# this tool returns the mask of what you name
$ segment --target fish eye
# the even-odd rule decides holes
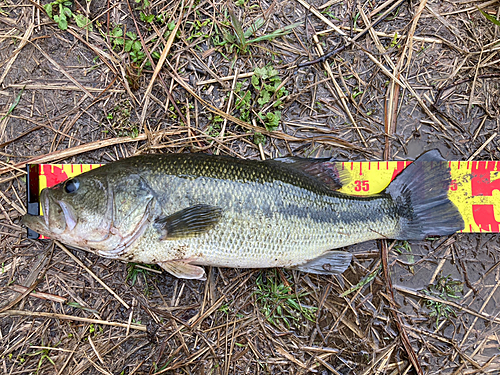
[[[71,179],[67,181],[64,186],[64,189],[66,193],[71,194],[77,191],[79,187],[79,183],[78,179]]]

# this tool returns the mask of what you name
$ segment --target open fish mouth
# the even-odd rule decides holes
[[[42,209],[43,216],[47,228],[50,228],[49,220],[50,208],[50,204],[49,197],[45,188],[41,193],[40,198]]]
[[[74,213],[74,212],[68,205],[61,201],[57,201],[63,212],[67,230],[72,231],[75,227],[77,223],[77,219]]]
[[[40,216],[28,215],[23,216],[22,221],[26,226],[39,233],[46,236],[52,237],[59,234],[72,231],[76,226],[78,221],[73,209],[69,205],[62,201],[56,200],[50,198],[47,190],[44,189],[40,195],[40,202],[43,215]]]

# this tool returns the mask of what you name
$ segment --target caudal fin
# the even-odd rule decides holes
[[[451,177],[448,162],[444,160],[438,150],[431,150],[421,155],[400,174],[395,179],[384,191],[392,196],[397,205],[398,213],[400,217],[400,231],[394,238],[403,240],[416,239],[423,239],[428,236],[435,235],[443,236],[452,234],[464,228],[464,221],[456,206],[448,198],[448,193]]]

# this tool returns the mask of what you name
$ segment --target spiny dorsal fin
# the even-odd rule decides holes
[[[336,162],[330,158],[304,158],[292,156],[279,158],[265,161],[269,163],[279,163],[286,168],[289,168],[297,170],[303,173],[309,177],[325,185],[329,189],[334,191],[338,190],[349,182],[349,173],[339,168]]]
[[[160,231],[161,235],[160,240],[168,240],[192,237],[205,233],[214,227],[219,221],[222,215],[222,211],[220,208],[208,205],[201,204],[192,206],[177,212],[169,216],[156,219],[155,225]]]

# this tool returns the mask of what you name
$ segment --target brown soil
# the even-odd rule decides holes
[[[458,235],[418,242],[374,241],[350,247],[356,259],[343,276],[326,277],[285,270],[242,270],[207,268],[207,282],[180,280],[156,269],[149,271],[78,250],[68,250],[50,241],[29,241],[18,219],[25,213],[25,162],[104,163],[138,153],[163,152],[207,152],[257,159],[286,155],[333,156],[345,160],[412,159],[425,150],[437,148],[450,160],[499,160],[500,29],[477,9],[499,19],[498,1],[314,1],[168,2],[87,1],[71,4],[71,11],[92,20],[92,31],[85,31],[70,17],[68,30],[62,31],[37,2],[5,0],[0,10],[0,374],[272,374],[317,372],[321,374],[499,374],[500,350],[498,306],[500,297],[499,238],[497,234]],[[273,94],[263,110],[256,100],[264,94],[240,76],[266,66],[274,66],[284,87],[282,106],[268,107],[279,95]],[[272,113],[279,110],[282,115],[276,130],[266,129],[257,112]],[[361,288],[343,297],[343,293],[385,263],[384,267]],[[300,21],[287,35],[252,41]],[[264,24],[243,42],[238,42],[238,27],[250,33],[261,18]],[[253,99],[247,114],[239,101],[247,89]],[[307,63],[344,45],[344,49],[323,61]],[[155,71],[161,53],[168,54],[162,68]],[[168,43],[172,28],[178,29],[172,44]],[[153,64],[145,64],[152,54]]]

